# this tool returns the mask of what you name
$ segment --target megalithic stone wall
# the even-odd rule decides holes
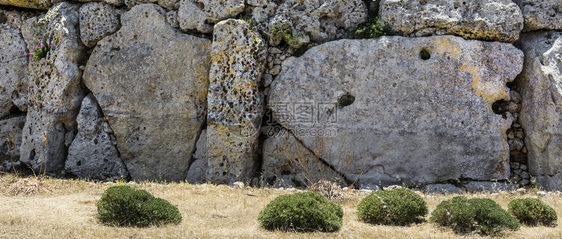
[[[311,184],[303,176],[317,177],[324,173],[332,180],[367,187],[404,183],[433,190],[469,191],[491,185],[496,180],[509,184],[504,188],[540,186],[550,189],[562,189],[561,162],[559,88],[561,63],[559,59],[562,4],[556,0],[434,0],[36,0],[30,1],[0,0],[0,170],[13,171],[12,163],[56,176],[89,178],[107,181],[117,179],[230,183],[241,180],[257,185],[295,186]],[[379,39],[349,40],[364,34],[353,34],[358,29],[372,29],[376,18],[394,31]],[[44,57],[38,60],[27,55],[43,44],[54,46]],[[291,162],[303,162],[304,168],[291,166]],[[455,186],[442,184],[449,181],[463,182]]]

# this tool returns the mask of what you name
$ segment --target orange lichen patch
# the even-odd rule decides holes
[[[471,74],[473,78],[472,87],[476,92],[476,94],[484,98],[490,105],[499,100],[504,99],[509,99],[508,92],[505,86],[501,84],[502,82],[487,81],[483,80],[480,72],[482,68],[477,66],[471,65],[462,65],[459,70],[459,74],[462,74],[462,72],[467,72]]]
[[[434,51],[440,54],[440,55],[444,55],[446,54],[452,57],[457,58],[461,56],[462,50],[460,46],[455,42],[451,41],[451,38],[447,37],[441,37],[436,39]]]

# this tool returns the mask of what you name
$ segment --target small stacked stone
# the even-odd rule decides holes
[[[268,88],[273,81],[276,76],[280,73],[282,68],[281,63],[288,57],[292,55],[288,52],[283,50],[277,47],[268,47],[268,54],[265,74],[263,76],[262,80],[263,86],[267,89],[264,91],[267,96],[268,93]]]
[[[521,186],[530,186],[530,176],[527,165],[527,151],[524,140],[525,136],[524,130],[519,122],[519,112],[521,108],[521,95],[516,91],[511,89],[510,94],[511,101],[506,102],[503,104],[503,108],[514,116],[515,120],[513,122],[512,126],[507,132],[507,138],[510,151],[510,158],[511,176],[510,178],[512,182],[517,183]]]

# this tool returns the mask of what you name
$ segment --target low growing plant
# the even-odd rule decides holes
[[[450,227],[456,232],[462,233],[477,232],[486,235],[494,235],[504,230],[510,229],[514,230],[520,228],[520,223],[491,199],[477,198],[468,199],[462,196],[458,196],[448,200],[442,201],[432,213],[430,219],[431,222],[438,224],[442,226]]]
[[[278,27],[274,27],[271,31],[274,37],[280,38],[282,39],[286,42],[288,46],[294,50],[298,50],[303,47],[305,47],[304,45],[308,41],[304,41],[304,39],[309,36],[307,36],[303,33],[298,33],[300,34],[293,35],[289,29],[283,29]]]
[[[137,190],[125,185],[120,186],[115,186],[111,187],[106,190],[97,204],[98,214],[98,219],[105,224],[115,226],[136,226],[140,227],[157,226],[164,224],[171,223],[177,224],[181,222],[182,217],[177,207],[171,204],[166,200],[154,197],[148,192],[144,190]]]
[[[406,188],[397,188],[399,189],[374,191],[366,197],[358,204],[357,209],[359,219],[365,222],[374,224],[397,225],[407,225],[413,223],[422,221],[424,216],[428,213],[427,205],[423,198],[411,190]]]
[[[361,24],[357,26],[356,30],[348,33],[347,38],[356,39],[374,39],[378,38],[382,36],[389,36],[394,35],[394,33],[390,26],[384,24],[377,18],[372,18]]]
[[[292,230],[300,232],[312,232],[316,231],[327,232],[334,232],[341,228],[343,221],[343,211],[341,207],[323,197],[321,194],[312,192],[297,193],[279,196],[270,202],[259,214],[258,219],[262,227],[268,230],[279,230],[288,231]]]
[[[42,44],[37,46],[31,47],[34,50],[31,52],[26,54],[33,57],[37,60],[41,60],[41,59],[46,57],[48,52],[51,50],[52,45],[53,44],[49,45]],[[19,51],[23,54],[25,54],[26,53],[22,50],[23,51]]]
[[[555,226],[557,221],[557,215],[555,210],[551,207],[539,199],[533,198],[523,198],[519,199],[515,199],[510,202],[508,206],[508,211],[516,218],[521,222],[530,225],[536,225]]]

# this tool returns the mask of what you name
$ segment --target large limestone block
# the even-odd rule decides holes
[[[269,185],[285,187],[290,186],[302,187],[306,186],[310,186],[322,180],[328,180],[332,182],[338,182],[345,183],[345,181],[341,176],[322,161],[322,159],[314,155],[313,151],[306,147],[300,142],[287,130],[282,128],[278,129],[274,126],[267,131],[277,132],[273,137],[266,139],[263,144],[263,152],[262,175],[265,182]],[[351,165],[352,158],[342,158],[341,166],[344,166],[348,161]],[[324,142],[316,141],[311,148],[324,146]]]
[[[530,31],[542,29],[547,30],[562,30],[562,1],[558,0],[513,0],[520,6],[524,19],[524,31]]]
[[[93,2],[95,3],[86,3],[80,7],[80,34],[82,42],[88,47],[93,47],[100,40],[104,37],[113,33],[119,29],[120,25],[120,16],[121,12],[114,6],[103,3]]]
[[[469,1],[465,0],[439,0],[435,1],[415,0],[381,0],[379,14],[382,21],[390,25],[395,32],[401,35],[408,36],[449,35],[458,35],[466,38],[510,42],[517,40],[523,27],[523,16],[518,6],[510,0],[473,0]]]
[[[248,24],[241,20],[228,19],[219,23],[215,26],[212,49],[212,63],[209,76],[210,82],[208,96],[207,135],[207,155],[209,162],[209,167],[207,173],[207,180],[217,183],[231,183],[248,180],[251,175],[257,155],[258,138],[263,110],[263,96],[259,90],[259,83],[264,67],[265,58],[267,53],[264,42],[258,34],[250,30]]]
[[[85,49],[80,40],[78,26],[79,18],[78,13],[79,5],[64,2],[53,6],[45,15],[27,20],[22,27],[22,33],[27,44],[28,51],[34,51],[31,47],[43,44],[53,46],[46,57],[39,60],[29,57],[29,104],[26,124],[24,129],[21,150],[21,160],[32,167],[36,172],[45,170],[50,175],[56,175],[63,169],[66,158],[66,150],[70,142],[65,142],[66,138],[71,136],[76,129],[76,116],[85,93],[81,80],[81,73],[79,66],[85,55]]]
[[[224,19],[234,17],[243,12],[245,7],[244,0],[181,0],[178,15],[178,19],[180,27],[183,31],[196,30],[205,33],[211,33],[213,30],[213,25]]]
[[[0,0],[0,5],[8,5],[25,8],[38,9],[48,9],[52,4],[50,0]]]
[[[127,169],[120,158],[116,146],[115,148],[116,141],[115,137],[111,134],[112,130],[107,122],[103,121],[103,115],[93,95],[91,93],[83,99],[81,109],[77,117],[78,132],[68,150],[68,158],[65,163],[65,172],[81,178],[101,179],[99,180],[125,178],[128,176]]]
[[[28,74],[27,69],[28,61],[28,57],[19,51],[26,51],[26,44],[18,27],[21,24],[22,16],[16,12],[0,10],[0,119],[9,115],[12,108],[16,107],[20,111],[26,111],[26,101],[25,97],[27,90],[27,78]]]
[[[552,190],[562,190],[562,183],[559,179],[562,174],[562,50],[562,32],[538,32],[523,35],[520,42],[525,55],[524,72],[518,77],[517,82],[522,98],[522,104],[520,114],[520,121],[526,133],[525,141],[528,152],[528,158],[529,172],[536,177],[538,182],[545,187]]]
[[[359,24],[365,21],[367,17],[367,9],[363,1],[359,0],[287,0],[278,7],[274,17],[270,21],[269,30],[280,29],[285,29],[292,30],[292,35],[297,35],[303,33],[309,35],[313,41],[324,41],[336,39],[344,35],[348,31],[353,29]]]
[[[289,58],[283,62],[283,69],[271,86],[269,104],[277,121],[293,132],[300,141],[317,155],[322,155],[333,167],[343,154],[355,157],[348,179],[353,182],[360,173],[359,183],[363,188],[381,184],[422,184],[463,177],[479,180],[506,179],[509,175],[509,149],[506,139],[506,132],[514,118],[508,113],[505,118],[494,113],[491,106],[496,101],[509,99],[506,83],[513,80],[522,69],[523,53],[510,44],[469,40],[451,36],[437,36],[420,38],[384,37],[377,40],[343,40],[331,42],[310,49],[301,58]],[[310,147],[319,140],[329,143],[321,147]],[[342,167],[334,167],[341,172]]]
[[[84,83],[94,94],[117,139],[117,147],[132,178],[136,180],[156,180],[181,181],[185,179],[198,134],[205,120],[206,102],[210,61],[210,40],[185,35],[170,27],[161,13],[163,9],[153,4],[136,5],[129,11],[122,15],[122,28],[114,34],[106,37],[99,41],[90,58],[84,72]]]
[[[193,156],[192,160],[186,179],[187,182],[193,184],[206,183],[206,173],[208,168],[208,164],[206,144],[207,144],[206,129],[202,130],[196,145],[196,150]]]
[[[4,161],[11,161],[12,159],[15,161],[19,161],[22,130],[25,124],[25,116],[19,116],[6,119],[0,120],[0,167]]]

